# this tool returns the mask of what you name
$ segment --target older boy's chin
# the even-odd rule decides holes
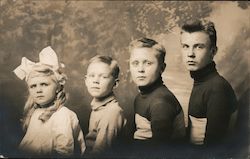
[[[141,87],[149,85],[148,82],[135,82],[135,83],[137,87]]]

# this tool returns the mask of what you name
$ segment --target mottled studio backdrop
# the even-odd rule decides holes
[[[156,39],[166,47],[167,53],[166,59],[167,67],[163,75],[164,82],[177,97],[182,105],[186,115],[192,84],[192,80],[182,64],[179,41],[179,27],[184,21],[194,17],[208,19],[215,22],[218,35],[218,52],[215,58],[218,70],[232,85],[239,101],[239,118],[237,128],[239,132],[239,144],[242,148],[240,154],[247,154],[248,146],[249,90],[250,33],[250,7],[249,2],[210,2],[206,1],[202,2],[150,1],[96,1],[92,1],[50,0],[0,0],[0,125],[0,155],[10,156],[15,154],[17,146],[23,135],[19,121],[27,95],[26,85],[15,76],[12,71],[19,65],[23,56],[33,61],[38,61],[38,53],[49,44],[56,51],[60,59],[66,66],[65,70],[68,77],[66,88],[68,97],[67,106],[77,113],[83,130],[86,136],[88,125],[88,120],[90,113],[90,108],[89,104],[91,100],[83,81],[83,77],[86,72],[87,63],[89,59],[97,54],[109,55],[118,60],[121,69],[120,80],[120,85],[115,91],[128,119],[128,126],[132,127],[133,107],[133,100],[137,92],[136,86],[132,83],[128,68],[128,45],[131,40],[144,36]],[[132,134],[131,129],[127,129],[128,136]]]

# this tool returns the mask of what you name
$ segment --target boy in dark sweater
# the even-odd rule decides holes
[[[131,42],[129,50],[130,52],[130,70],[132,78],[134,82],[138,87],[140,93],[136,97],[134,103],[135,115],[135,119],[136,129],[134,133],[134,139],[137,146],[137,150],[141,149],[144,154],[153,153],[158,148],[162,148],[176,142],[177,140],[181,140],[185,135],[185,131],[184,116],[182,108],[173,93],[164,85],[162,80],[161,75],[167,65],[164,63],[165,57],[165,48],[152,39],[143,38]]]
[[[204,146],[221,143],[226,139],[228,132],[231,114],[235,111],[237,102],[235,94],[230,84],[221,76],[217,72],[213,59],[217,51],[216,40],[217,40],[216,31],[212,22],[201,21],[197,20],[183,25],[181,33],[181,40],[183,59],[185,65],[194,81],[193,87],[189,103],[189,108],[188,112],[189,118],[189,126],[188,126],[190,142],[195,145],[202,145]]]

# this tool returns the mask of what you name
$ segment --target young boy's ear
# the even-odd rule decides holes
[[[113,89],[117,88],[119,84],[119,79],[115,79],[115,83],[114,84]]]

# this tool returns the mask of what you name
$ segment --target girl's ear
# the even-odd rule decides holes
[[[115,83],[114,84],[113,89],[117,88],[119,84],[119,79],[115,79]]]

